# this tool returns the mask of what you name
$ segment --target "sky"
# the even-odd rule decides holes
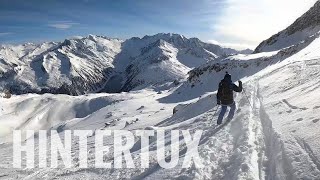
[[[190,37],[197,37],[206,42],[210,42],[238,49],[251,48],[255,48],[260,42],[290,25],[296,19],[309,9],[317,0],[0,0],[0,44],[13,44],[29,42],[60,41],[75,36],[87,36],[88,34],[103,35],[116,38],[125,39],[132,37],[142,37],[145,35],[151,35],[159,33],[178,33]]]

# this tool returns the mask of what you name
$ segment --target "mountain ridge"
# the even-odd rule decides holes
[[[4,81],[0,84],[0,88],[5,89],[9,89],[14,93],[20,94],[29,93],[46,93],[78,95],[93,92],[105,91],[108,92],[108,81],[114,76],[119,76],[123,81],[118,84],[119,88],[112,90],[112,92],[125,90],[129,91],[138,86],[125,85],[132,88],[123,88],[127,79],[132,78],[133,73],[127,72],[129,67],[137,58],[144,62],[149,57],[143,57],[146,49],[154,43],[160,40],[163,44],[170,44],[174,47],[165,50],[171,52],[178,61],[173,65],[178,65],[175,71],[185,72],[206,62],[240,52],[229,48],[223,48],[217,45],[205,43],[196,38],[187,38],[182,35],[170,33],[161,33],[151,36],[145,36],[141,38],[135,37],[125,40],[89,34],[87,37],[78,37],[67,39],[61,42],[47,42],[39,44],[27,43],[20,45],[2,45],[0,49],[0,79],[10,79],[10,82]],[[183,77],[179,75],[166,80],[173,81]],[[144,85],[150,85],[161,83],[156,80]],[[166,68],[163,65],[162,69]],[[178,70],[181,66],[183,68]]]
[[[314,35],[320,31],[320,1],[317,1],[309,10],[296,20],[289,26],[285,29],[272,36],[266,40],[265,40],[258,45],[254,51],[254,53],[264,52],[268,52],[278,50],[297,44],[302,41],[311,36]]]

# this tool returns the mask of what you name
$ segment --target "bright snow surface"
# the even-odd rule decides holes
[[[320,79],[320,61],[319,57],[320,39],[316,38],[303,46],[292,47],[297,49],[292,56],[281,59],[278,52],[249,55],[238,55],[225,60],[230,66],[220,72],[206,71],[194,82],[168,83],[160,87],[118,94],[92,94],[80,96],[54,95],[49,94],[41,95],[27,94],[1,100],[0,132],[2,137],[0,143],[0,179],[174,179],[314,179],[320,179],[320,101],[319,97],[320,93],[319,83]],[[198,149],[204,168],[191,167],[186,169],[181,169],[181,164],[184,158],[184,148],[180,152],[179,166],[172,169],[162,169],[156,162],[156,155],[155,142],[151,141],[150,146],[151,163],[148,169],[97,169],[93,168],[81,169],[76,166],[70,169],[61,168],[57,169],[12,169],[12,149],[10,132],[14,129],[57,129],[62,135],[65,130],[98,130],[104,128],[109,129],[116,129],[133,130],[142,129],[191,130],[204,130]],[[220,126],[216,127],[217,114],[215,105],[217,84],[223,76],[224,70],[228,70],[233,76],[234,81],[240,78],[244,83],[244,92],[235,94],[237,109],[235,117],[231,121],[225,122]],[[140,149],[138,137],[131,151],[135,163],[139,168],[140,158]],[[89,164],[94,164],[94,135],[88,139],[89,148],[88,152]],[[179,108],[178,112],[173,115],[173,108],[179,104],[188,104]],[[73,147],[73,161],[77,162],[77,148]],[[106,159],[112,161],[111,155],[106,154]],[[240,64],[246,62],[247,67]],[[170,137],[166,136],[168,142]]]

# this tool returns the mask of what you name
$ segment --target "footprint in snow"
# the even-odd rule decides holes
[[[316,123],[320,121],[319,117],[318,119],[315,119],[311,121],[314,123]]]
[[[246,164],[242,164],[241,167],[241,171],[244,172],[248,172],[249,170],[249,166]]]
[[[283,99],[282,102],[284,102],[289,108],[294,109],[298,109],[298,107],[291,104],[285,99]]]
[[[112,117],[112,113],[109,113],[105,115],[105,119],[107,119],[111,117]]]
[[[293,110],[289,110],[285,112],[290,113],[293,112],[291,111]]]
[[[304,118],[300,118],[295,121],[302,121],[303,119]]]
[[[316,106],[312,109],[319,109],[320,107],[320,106]]]
[[[141,110],[145,108],[145,106],[142,106],[137,109],[137,110]]]
[[[283,99],[282,102],[284,102],[289,108],[294,109],[306,110],[309,108],[303,107],[301,108],[293,105],[289,103],[286,99]]]
[[[5,174],[1,174],[0,177],[5,177],[10,175]]]

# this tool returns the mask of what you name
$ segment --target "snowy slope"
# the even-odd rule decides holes
[[[320,134],[317,129],[320,127],[319,120],[320,115],[318,110],[320,103],[317,97],[320,93],[319,84],[319,58],[320,38],[318,36],[312,40],[306,40],[304,45],[296,46],[295,52],[292,56],[278,59],[282,55],[281,51],[251,55],[245,57],[231,57],[238,61],[241,60],[240,65],[232,60],[226,63],[222,68],[231,72],[238,78],[244,78],[245,82],[245,91],[242,95],[243,101],[240,100],[238,105],[243,111],[242,102],[253,107],[249,115],[249,124],[253,125],[252,135],[248,135],[248,139],[254,138],[252,143],[257,152],[253,151],[252,156],[251,164],[245,165],[245,169],[252,173],[256,173],[254,179],[320,179],[320,160],[319,144]],[[220,79],[219,71],[221,67],[207,65],[206,68],[199,69],[200,74],[196,77],[190,78],[193,86],[188,86],[192,89],[204,89],[202,93],[208,90],[203,84],[207,84],[211,75],[211,82],[215,74]],[[259,70],[261,65],[266,67],[257,73],[251,71],[253,70]],[[255,62],[247,67],[241,67],[241,65],[250,63]],[[231,179],[242,179],[238,176],[237,178],[232,177]],[[244,121],[247,119],[242,117],[241,120]],[[272,65],[276,59],[276,64]],[[263,65],[267,60],[267,64]],[[247,175],[244,179],[248,179]]]
[[[155,160],[156,155],[155,142],[151,140],[151,167],[144,169],[105,169],[101,170],[92,168],[84,170],[76,166],[71,169],[31,169],[15,170],[10,168],[12,146],[8,142],[0,145],[0,156],[2,160],[0,164],[0,178],[7,179],[14,179],[18,178],[33,179],[43,178],[48,179],[79,179],[83,178],[98,179],[233,179],[320,179],[319,161],[320,157],[320,134],[318,130],[320,126],[319,111],[320,101],[316,98],[320,95],[319,81],[320,77],[319,64],[319,59],[320,37],[315,38],[299,45],[279,51],[249,55],[239,55],[226,58],[220,65],[210,62],[192,71],[189,75],[189,79],[178,87],[168,85],[166,89],[159,93],[153,89],[147,89],[118,94],[93,94],[84,96],[72,97],[65,95],[30,95],[16,96],[1,103],[3,109],[0,122],[2,135],[9,132],[12,128],[57,129],[62,136],[64,130],[73,129],[85,129],[98,130],[102,128],[131,130],[144,129],[156,129],[204,130],[198,149],[205,168],[192,167],[185,169],[181,168],[185,147],[181,148],[179,164],[176,168],[166,170],[161,168]],[[215,96],[218,82],[227,69],[233,76],[233,80],[241,79],[244,83],[245,92],[236,94],[237,113],[232,121],[224,121],[222,126],[216,128],[217,109]],[[140,150],[138,137],[131,151],[135,164],[139,166]],[[159,51],[169,50],[167,56],[172,55],[173,48],[165,42],[161,42],[152,50]],[[173,116],[172,109],[179,104],[185,104]],[[89,138],[89,148],[93,149],[94,136]],[[2,142],[6,142],[11,135],[2,136]],[[94,153],[90,149],[88,157],[93,157]],[[178,62],[171,59],[165,59],[171,63]],[[89,164],[93,165],[93,158],[89,158]],[[76,152],[73,159],[76,163],[77,158]],[[111,159],[110,155],[106,155],[106,159]],[[40,122],[47,122],[40,126]],[[107,144],[114,143],[107,140]]]
[[[119,53],[122,41],[115,39],[111,39],[91,35],[86,38],[65,40],[63,43],[44,43],[39,45],[29,44],[14,46],[6,46],[1,48],[0,55],[2,71],[1,79],[6,81],[2,81],[1,88],[9,88],[14,92],[19,94],[29,92],[43,93],[45,92],[75,94],[76,95],[101,89],[109,78],[113,71],[113,61],[116,55]]]
[[[302,41],[303,41],[310,36],[314,35],[320,31],[320,1],[317,1],[313,7],[303,15],[294,22],[294,23],[284,30],[274,35],[268,39],[264,41],[256,48],[254,52],[256,53],[261,52],[268,52],[277,50],[291,46],[297,44]]]
[[[89,35],[88,37],[80,37],[71,39],[67,39],[63,42],[53,42],[38,44],[30,44],[1,46],[0,53],[0,79],[9,81],[2,81],[0,88],[10,88],[14,93],[21,94],[30,92],[35,93],[59,93],[77,95],[100,91],[111,92],[118,92],[123,89],[132,90],[127,87],[136,87],[129,84],[123,84],[132,79],[132,72],[125,72],[133,66],[139,66],[138,64],[143,64],[151,70],[155,65],[146,55],[146,51],[150,57],[157,58],[156,56],[166,56],[165,51],[156,51],[152,52],[153,46],[157,46],[157,42],[161,40],[172,46],[174,58],[180,62],[173,65],[181,64],[183,71],[170,79],[179,79],[186,69],[191,69],[221,56],[238,53],[238,51],[221,47],[216,45],[208,44],[202,42],[196,38],[189,39],[181,35],[175,34],[159,34],[152,36],[146,36],[142,38],[132,38],[124,41],[100,36]],[[154,81],[139,79],[145,82],[144,86],[152,85],[160,82],[158,80]],[[164,69],[160,63],[158,69]],[[178,70],[181,67],[171,67]],[[169,71],[172,69],[168,69],[164,71]],[[161,75],[159,70],[158,76]]]
[[[148,47],[144,49],[140,56],[133,61],[131,63],[126,70],[128,78],[124,85],[123,90],[128,91],[142,85],[153,85],[158,83],[160,85],[166,82],[172,82],[176,80],[183,79],[189,70],[191,70],[190,68],[183,64],[177,59],[178,49],[175,48],[170,44],[163,40],[159,40],[152,44]]]

